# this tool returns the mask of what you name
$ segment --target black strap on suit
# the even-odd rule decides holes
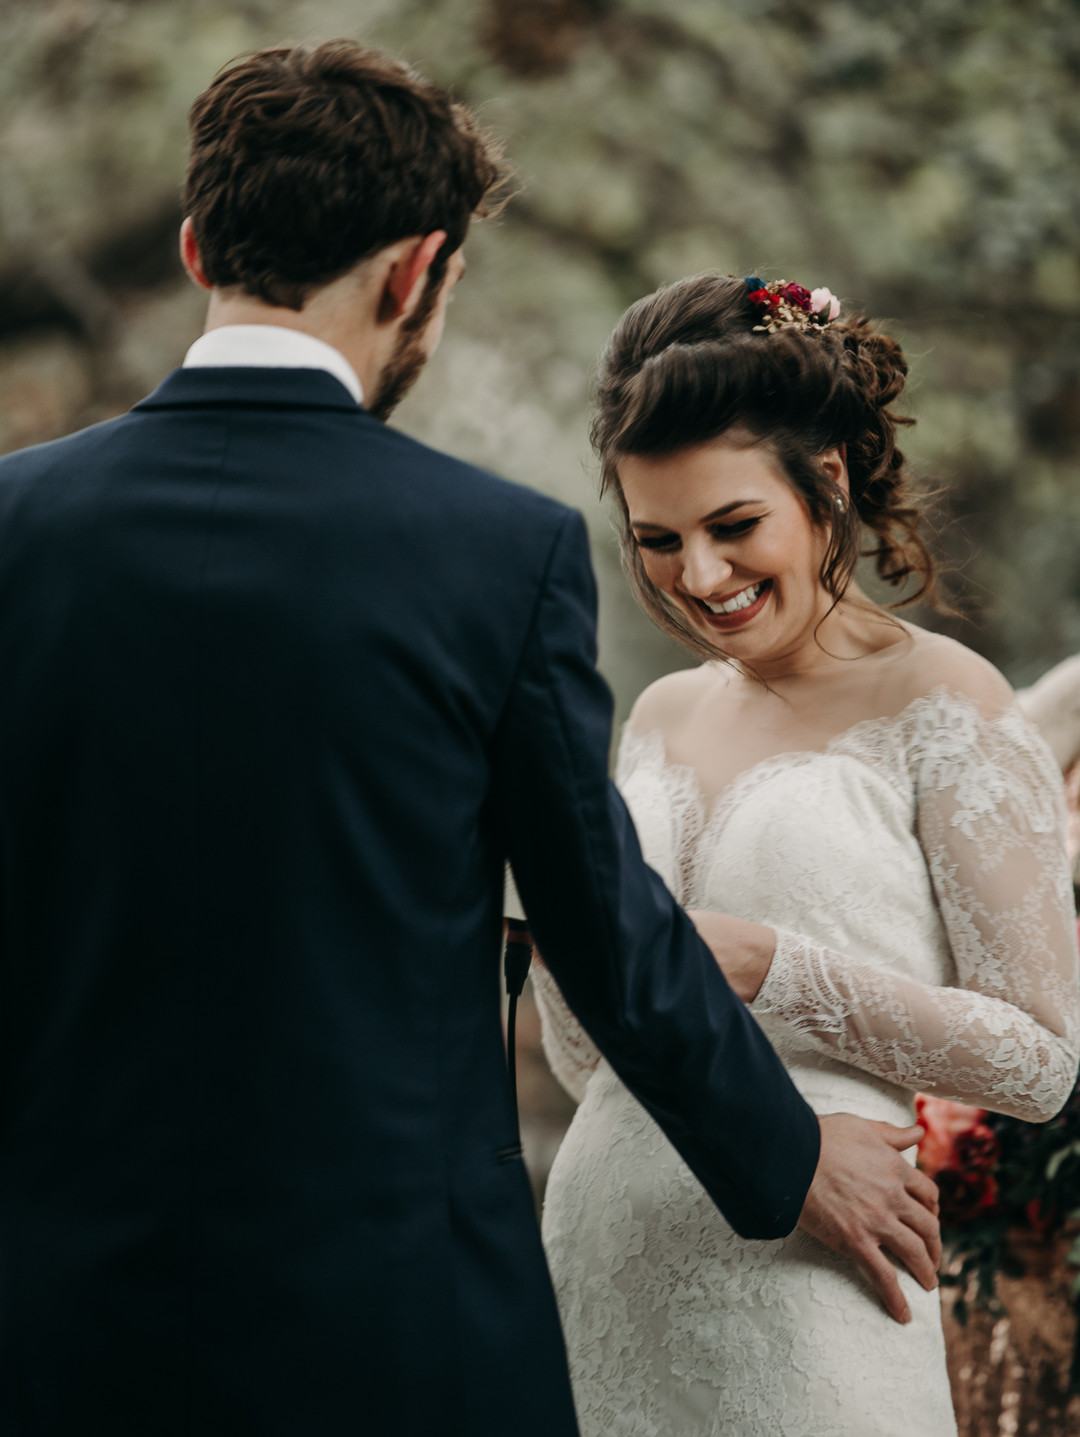
[[[516,1114],[518,1106],[516,1064],[516,1021],[518,1001],[523,990],[532,956],[532,940],[526,922],[513,918],[507,918],[507,935],[504,956],[504,973],[508,997],[507,1032],[507,1052],[508,1074]],[[506,1149],[506,1161],[511,1156],[520,1156],[521,1147],[519,1142],[513,1155]]]

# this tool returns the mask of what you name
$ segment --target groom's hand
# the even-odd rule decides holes
[[[817,1168],[800,1219],[800,1226],[831,1248],[856,1262],[865,1271],[891,1316],[901,1324],[910,1321],[910,1310],[902,1292],[892,1258],[903,1264],[927,1291],[936,1287],[941,1251],[937,1185],[902,1158],[901,1153],[919,1141],[924,1131],[919,1127],[900,1129],[890,1124],[841,1113],[820,1117],[821,1151]]]

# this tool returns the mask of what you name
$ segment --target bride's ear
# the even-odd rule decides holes
[[[826,476],[842,493],[846,498],[850,498],[850,487],[847,466],[847,457],[846,444],[841,443],[824,451],[818,456],[818,460]]]

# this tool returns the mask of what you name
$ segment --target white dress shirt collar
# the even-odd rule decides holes
[[[257,324],[235,324],[212,329],[203,335],[188,349],[182,367],[264,367],[321,369],[328,372],[339,381],[359,404],[363,404],[363,391],[355,370],[336,348],[306,332],[282,326]]]

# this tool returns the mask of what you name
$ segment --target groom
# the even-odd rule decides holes
[[[776,1238],[798,1221],[866,1266],[897,1316],[904,1306],[884,1245],[931,1283],[936,1244],[931,1191],[898,1154],[914,1135],[845,1116],[816,1121],[686,918],[641,859],[628,815],[605,778],[611,708],[593,665],[593,592],[583,522],[570,510],[415,444],[382,423],[437,344],[470,218],[488,209],[501,165],[472,120],[439,90],[378,53],[341,43],[248,56],[220,75],[194,105],[183,253],[190,274],[211,293],[207,331],[177,371],[128,416],[0,462],[0,932],[0,1433],[17,1437],[570,1437],[576,1431],[559,1326],[535,1223],[504,1067],[497,986],[503,859],[511,859],[537,941],[575,1012],[741,1234]],[[746,960],[769,958],[770,930],[744,925]]]

